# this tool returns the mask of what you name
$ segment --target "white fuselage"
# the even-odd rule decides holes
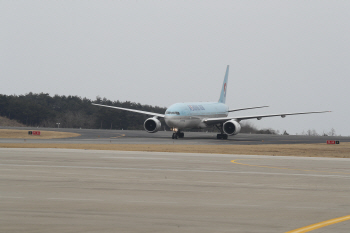
[[[209,118],[228,117],[228,108],[226,104],[215,102],[190,102],[188,103],[177,103],[172,105],[166,110],[164,119],[166,124],[171,128],[181,130],[179,129],[192,128],[204,128],[208,126],[202,121]]]

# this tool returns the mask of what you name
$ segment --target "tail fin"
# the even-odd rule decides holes
[[[228,64],[227,67],[223,83],[221,92],[220,97],[218,102],[221,103],[225,103],[226,101],[227,86],[228,82],[229,66]]]

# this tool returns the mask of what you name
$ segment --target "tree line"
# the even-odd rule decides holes
[[[64,128],[119,129],[123,129],[138,130],[143,129],[143,123],[149,116],[141,114],[136,114],[124,111],[120,111],[113,109],[105,108],[92,105],[92,103],[102,104],[126,108],[130,108],[159,113],[164,113],[166,109],[158,106],[143,105],[128,101],[124,102],[116,101],[111,101],[104,98],[96,97],[96,101],[76,96],[62,96],[56,95],[52,97],[46,93],[35,94],[29,93],[24,95],[0,95],[0,115],[17,121],[27,126],[36,127],[58,127],[57,123],[61,123],[58,126]]]

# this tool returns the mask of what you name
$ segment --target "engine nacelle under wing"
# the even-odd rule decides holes
[[[223,130],[226,134],[231,135],[235,135],[239,133],[241,129],[241,126],[237,121],[233,120],[228,120],[230,121],[226,121],[223,125]]]
[[[161,122],[156,118],[149,118],[144,122],[144,126],[145,130],[149,133],[154,133],[158,131],[161,127]]]

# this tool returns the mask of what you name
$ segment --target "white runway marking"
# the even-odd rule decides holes
[[[184,172],[189,172],[212,173],[216,173],[237,174],[241,174],[264,175],[269,175],[298,176],[316,177],[335,178],[342,178],[349,179],[350,175],[346,176],[347,175],[339,175],[317,174],[302,174],[282,173],[260,172],[242,172],[228,171],[212,170],[190,169],[181,169],[159,168],[135,168],[107,167],[103,167],[81,166],[68,166],[64,165],[60,166],[48,165],[35,165],[15,164],[0,164],[0,166],[21,167],[28,167],[51,168],[62,168],[81,169],[85,169],[108,170],[124,170],[147,171],[161,171]]]
[[[160,158],[144,157],[101,157],[99,158],[106,159],[129,159],[144,160],[172,160],[179,161],[180,159],[164,158]]]
[[[66,201],[99,201],[99,202],[104,200],[96,199],[82,199],[66,198],[47,198],[47,200],[51,200]]]
[[[178,204],[178,202],[165,202],[151,201],[126,201],[129,203],[143,203],[158,204]]]

